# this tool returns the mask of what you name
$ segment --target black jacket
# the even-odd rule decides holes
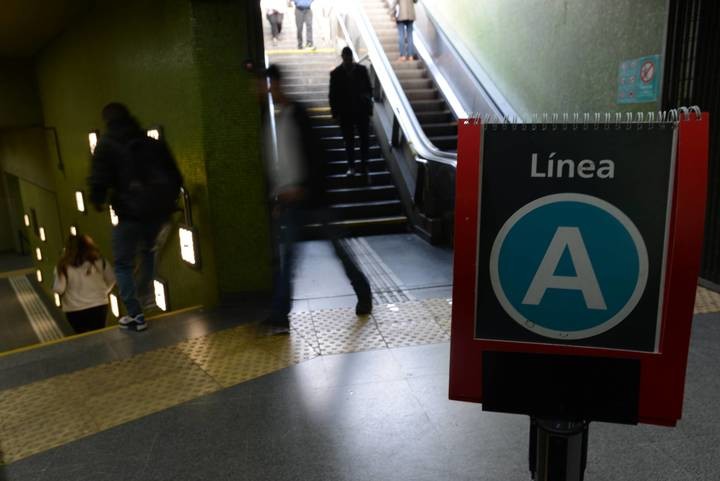
[[[161,199],[162,193],[151,194],[132,190],[137,182],[138,177],[144,174],[142,167],[138,167],[137,162],[146,162],[148,156],[152,157],[152,164],[162,171],[161,176],[167,177],[171,192],[163,195],[170,198],[174,191],[176,197],[182,182],[182,177],[171,153],[165,142],[149,138],[133,119],[110,123],[106,133],[100,137],[92,159],[91,172],[88,181],[90,202],[94,205],[100,206],[106,203],[109,195],[114,210],[121,219],[140,220],[170,216],[172,200]],[[142,205],[146,199],[157,199],[152,205]],[[163,202],[171,206],[161,206]]]
[[[299,103],[293,101],[293,109],[292,109],[294,120],[299,130],[302,143],[301,147],[305,164],[305,171],[306,175],[302,187],[306,190],[307,196],[306,201],[309,207],[321,207],[327,205],[327,197],[326,193],[327,187],[325,173],[326,157],[326,153],[321,144],[320,138],[313,128],[309,117],[304,107]]]
[[[329,99],[333,117],[356,116],[372,116],[372,89],[367,68],[362,65],[354,64],[353,68],[349,73],[342,64],[332,71],[330,77],[330,84]]]

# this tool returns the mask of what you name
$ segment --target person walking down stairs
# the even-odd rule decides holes
[[[344,47],[342,51],[342,64],[333,70],[330,75],[329,101],[333,118],[339,122],[343,136],[347,155],[348,165],[347,176],[355,175],[355,127],[357,127],[360,142],[361,164],[360,172],[367,177],[368,171],[369,147],[369,121],[373,110],[372,89],[367,68],[354,62],[352,48]]]

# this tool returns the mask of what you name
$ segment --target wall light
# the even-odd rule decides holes
[[[98,141],[98,137],[99,131],[95,130],[89,132],[88,137],[90,152],[90,153],[94,155],[95,149],[97,145]]]
[[[162,134],[161,129],[160,127],[156,127],[147,130],[146,133],[147,136],[152,138],[156,140],[160,140]]]
[[[70,235],[73,236],[77,236],[77,230],[76,226],[72,225],[71,225],[69,229]]]
[[[110,221],[113,226],[117,226],[119,222],[119,219],[114,210],[112,206],[113,205],[109,205]]]
[[[54,293],[54,300],[56,307],[60,308],[61,306],[61,299],[59,294],[58,293]]]
[[[158,308],[163,311],[168,311],[167,292],[166,283],[156,278],[153,283],[154,289],[155,298],[155,302]]]
[[[118,299],[116,295],[111,293],[109,296],[111,312],[115,318],[119,318],[120,315]]]
[[[198,245],[197,240],[197,234],[194,228],[183,226],[179,226],[179,240],[181,257],[184,262],[194,267],[199,267],[199,262],[200,262]]]
[[[39,236],[41,240],[41,241],[46,242],[46,236],[45,232],[44,227],[39,227]]]
[[[41,283],[43,282],[43,275],[41,270],[39,269],[37,270],[36,271],[36,277],[38,282]]]
[[[28,214],[24,214],[23,218],[24,224],[27,227],[31,226],[30,225],[30,218]]]
[[[35,251],[36,253],[36,258],[38,261],[42,261],[42,252],[40,248],[38,246]]]
[[[75,197],[77,209],[80,212],[85,213],[86,211],[83,192],[81,191],[76,191],[75,193]]]

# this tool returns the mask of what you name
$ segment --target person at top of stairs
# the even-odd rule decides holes
[[[415,20],[415,12],[414,3],[417,3],[417,0],[394,0],[393,7],[392,6],[394,19],[397,23],[400,54],[400,61],[410,60],[415,57],[413,38],[413,24]]]
[[[373,110],[372,89],[367,68],[355,62],[353,58],[353,51],[348,47],[344,47],[342,51],[342,64],[335,68],[330,75],[329,100],[333,119],[339,120],[344,140],[347,154],[348,166],[347,176],[355,175],[355,126],[357,128],[360,141],[361,163],[361,174],[368,175],[369,145],[369,120]]]
[[[313,16],[312,5],[314,0],[293,0],[295,7],[295,13],[297,32],[298,49],[303,49],[303,25],[305,25],[306,37],[307,42],[305,46],[310,49],[314,49],[313,38]]]

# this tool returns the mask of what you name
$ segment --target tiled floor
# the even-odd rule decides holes
[[[288,337],[262,337],[250,322],[262,318],[262,308],[239,308],[191,312],[153,323],[153,329],[138,337],[114,330],[22,355],[0,358],[0,448],[5,452],[7,480],[345,480],[527,480],[527,418],[483,412],[478,405],[448,401],[448,334],[450,318],[450,253],[421,243],[396,255],[399,236],[368,238],[368,244],[380,254],[397,290],[415,299],[400,303],[376,304],[372,317],[357,318],[353,311],[355,299],[342,274],[330,277],[338,261],[323,255],[323,243],[307,243],[298,274],[298,290],[309,294],[298,302],[292,316],[293,333]],[[675,429],[592,424],[590,432],[590,456],[586,480],[715,480],[720,469],[720,416],[714,404],[720,391],[716,373],[720,347],[720,314],[698,314],[695,319],[683,421]],[[700,290],[696,312],[720,310],[720,295]],[[413,246],[412,238],[401,245]]]

